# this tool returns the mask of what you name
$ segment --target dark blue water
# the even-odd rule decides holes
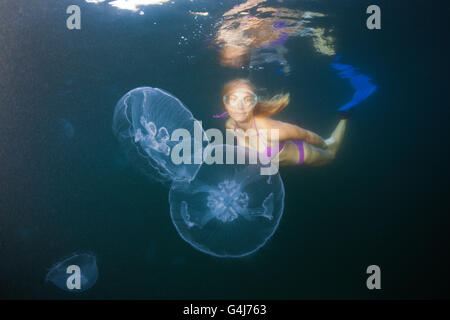
[[[316,54],[308,38],[291,38],[286,44],[292,72],[287,77],[269,68],[260,72],[238,71],[219,66],[216,51],[209,47],[208,38],[220,16],[237,1],[177,1],[173,4],[145,7],[143,16],[103,4],[95,5],[80,1],[17,1],[6,1],[0,5],[0,252],[0,298],[174,299],[226,298],[282,299],[449,298],[448,183],[448,101],[446,89],[449,66],[445,48],[449,5],[435,1],[376,1],[382,10],[382,30],[370,31],[365,26],[365,10],[373,1],[273,1],[273,5],[321,12],[329,15],[320,23],[334,30],[336,53],[371,77],[379,88],[352,115],[341,150],[333,164],[323,168],[283,167],[280,172],[286,188],[285,211],[277,232],[260,251],[241,259],[220,259],[196,251],[179,237],[170,219],[166,188],[147,179],[123,156],[111,129],[112,114],[116,102],[130,89],[145,85],[165,89],[183,101],[206,128],[223,128],[225,122],[210,117],[220,111],[220,90],[227,80],[244,75],[270,92],[291,92],[291,105],[276,118],[299,124],[327,138],[338,121],[336,109],[349,100],[353,92],[349,83],[339,78],[329,64],[333,58]],[[44,281],[49,267],[76,252],[88,252],[96,255],[100,275],[94,287],[82,293],[67,293]],[[82,31],[70,31],[65,26],[67,5],[77,3],[82,9]],[[374,292],[366,289],[366,267],[372,264],[380,265],[382,272],[382,291]],[[209,11],[210,16],[194,19],[187,11]],[[181,35],[190,40],[178,45]]]

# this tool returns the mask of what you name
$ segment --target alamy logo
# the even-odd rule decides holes
[[[66,272],[66,273],[71,275],[67,278],[66,285],[69,290],[73,290],[75,289],[80,290],[81,288],[81,270],[79,266],[77,265],[71,265],[67,267]]]
[[[366,285],[369,290],[379,289],[377,290],[381,289],[381,270],[379,266],[375,265],[371,265],[367,267],[366,273],[371,275],[367,278]]]
[[[366,25],[369,30],[377,29],[381,29],[381,11],[379,6],[375,5],[371,5],[367,8],[366,12],[367,14],[371,14],[368,18],[366,22]]]
[[[190,130],[183,128],[174,129],[171,135],[165,127],[157,128],[153,122],[148,122],[143,118],[140,120],[144,130],[140,128],[135,133],[134,141],[142,146],[146,151],[151,149],[170,157],[172,163],[176,165],[187,164],[205,164],[209,165],[214,164],[261,164],[260,175],[273,175],[278,173],[279,163],[268,155],[266,151],[270,141],[270,148],[278,149],[279,145],[279,129],[273,129],[269,130],[263,129],[258,130],[258,133],[253,129],[244,130],[240,129],[233,130],[227,129],[225,141],[221,130],[214,128],[202,131],[202,121],[194,121],[193,138]],[[234,145],[234,139],[236,133],[243,141],[248,141],[248,145],[257,149],[243,148],[237,148],[235,153],[233,148],[228,148],[225,155],[222,148],[214,148],[223,144],[230,145]],[[170,148],[168,144],[169,141],[178,143],[174,145]],[[210,143],[203,149],[203,142]]]
[[[81,28],[81,10],[79,6],[75,5],[71,5],[67,8],[66,13],[71,15],[66,19],[66,25],[69,30],[80,30]]]

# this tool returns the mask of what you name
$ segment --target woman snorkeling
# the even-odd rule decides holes
[[[255,88],[249,80],[243,79],[236,79],[225,84],[222,93],[223,99],[222,104],[227,112],[218,117],[228,114],[230,118],[226,123],[226,128],[233,130],[238,144],[267,154],[273,160],[277,160],[280,165],[295,165],[322,166],[328,164],[334,159],[342,141],[349,115],[341,112],[341,119],[329,139],[323,140],[319,135],[295,125],[269,118],[284,109],[289,104],[289,94],[277,95],[268,100],[258,100]],[[278,150],[274,150],[274,147],[267,132],[278,129],[279,137]],[[249,132],[254,132],[258,139],[249,139]]]

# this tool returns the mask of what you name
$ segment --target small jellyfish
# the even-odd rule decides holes
[[[73,94],[73,90],[71,89],[66,89],[61,91],[56,95],[61,96],[68,96]]]
[[[45,280],[51,282],[59,288],[69,292],[81,292],[90,289],[96,283],[98,276],[98,270],[95,256],[88,254],[75,254],[70,257],[54,265],[47,274]]]
[[[203,164],[194,180],[188,183],[173,183],[169,195],[171,218],[180,236],[195,248],[205,253],[220,257],[242,257],[250,254],[260,249],[273,234],[277,228],[283,212],[284,204],[284,187],[279,173],[269,177],[261,174],[261,164],[249,164],[249,160],[242,164]],[[226,145],[213,146],[216,149],[223,148],[222,154],[229,152],[236,154],[241,147]]]
[[[75,131],[73,125],[67,120],[63,118],[60,118],[58,121],[58,125],[62,133],[68,138],[73,138],[74,136]]]
[[[20,241],[24,242],[29,241],[36,237],[39,233],[40,231],[38,227],[36,226],[32,226],[34,227],[23,227],[17,230],[17,237]]]
[[[200,123],[195,119],[190,111],[184,106],[180,100],[161,89],[148,87],[142,87],[131,90],[120,99],[115,108],[113,119],[113,130],[123,148],[133,164],[140,168],[144,173],[152,178],[162,182],[181,181],[189,181],[194,178],[201,165],[203,139],[205,135]],[[181,141],[187,145],[186,154],[182,153],[183,163],[175,163],[172,159],[172,153]],[[173,136],[176,129],[177,135]]]

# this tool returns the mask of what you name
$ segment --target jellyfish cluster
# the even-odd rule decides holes
[[[162,89],[147,87],[140,87],[127,92],[118,102],[114,110],[113,123],[113,131],[130,162],[153,180],[161,182],[169,187],[170,217],[180,237],[194,248],[204,253],[221,258],[238,258],[252,254],[264,246],[277,229],[283,213],[285,192],[283,182],[278,172],[271,175],[262,175],[263,164],[251,162],[255,151],[239,146],[212,143],[198,121],[193,116],[189,109],[178,99]],[[91,288],[97,282],[98,270],[95,255],[85,254],[75,254],[57,263],[47,273],[46,280],[63,290],[71,292],[81,292]],[[348,79],[354,91],[352,98],[337,110],[343,111],[353,109],[375,92],[377,88],[368,76],[361,74],[353,66],[337,62],[342,58],[338,55],[331,65],[342,79]],[[68,137],[72,137],[74,130],[70,123],[62,119],[60,125]],[[225,155],[226,163],[216,160],[216,155]],[[235,157],[245,161],[227,162],[229,158],[236,160]],[[148,256],[154,254],[154,248],[149,248]]]
[[[250,152],[247,148],[231,145],[220,145],[208,144],[208,139],[195,140],[195,137],[207,137],[198,122],[180,100],[163,90],[149,87],[142,87],[130,91],[123,96],[116,105],[113,118],[113,131],[132,163],[148,176],[169,186],[169,199],[171,220],[182,239],[198,250],[217,257],[242,257],[253,253],[262,247],[277,229],[284,207],[284,187],[279,173],[269,176],[261,175],[262,164],[249,162]],[[221,163],[207,158],[219,154],[236,154],[246,154],[246,161],[227,163]],[[186,161],[179,163],[173,160],[173,154],[180,141],[179,136],[183,136],[184,151],[182,156]],[[204,155],[202,151],[205,146],[210,149]]]

